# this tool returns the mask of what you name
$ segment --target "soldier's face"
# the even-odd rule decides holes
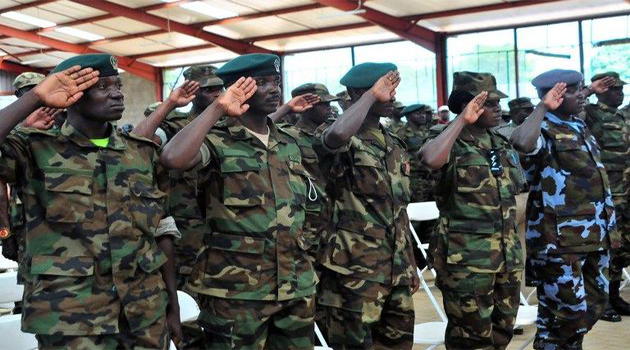
[[[618,107],[622,105],[624,100],[623,87],[614,86],[609,88],[606,92],[597,95],[598,100],[608,106],[613,107]]]
[[[430,121],[427,117],[426,113],[422,111],[416,111],[411,113],[406,116],[408,120],[409,121],[414,124],[420,125],[424,125]]]
[[[502,118],[502,113],[500,104],[498,99],[496,100],[486,100],[484,107],[484,111],[475,124],[481,127],[485,128],[489,128],[497,126],[501,124]]]
[[[511,119],[515,124],[520,125],[521,125],[528,116],[533,112],[534,108],[532,107],[527,107],[523,108],[517,108],[510,110],[510,115]]]
[[[108,77],[100,78],[97,83],[85,91],[83,96],[75,105],[82,116],[87,119],[97,121],[110,121],[119,120],[122,116],[123,112],[125,108],[124,103],[124,96],[122,92],[122,82],[118,75]]]
[[[253,96],[248,101],[252,110],[266,115],[275,112],[278,107],[281,100],[281,82],[280,75],[271,75],[269,76],[255,77],[257,89]]]
[[[576,115],[583,111],[586,105],[586,101],[585,97],[583,93],[583,83],[567,86],[566,92],[563,97],[564,99],[558,110],[561,113],[572,115]]]
[[[330,102],[321,102],[314,105],[311,109],[307,110],[306,116],[310,119],[316,124],[321,124],[325,122],[329,118],[334,118],[335,115],[331,106]]]
[[[448,121],[450,112],[448,111],[441,111],[440,113],[439,111],[439,116],[442,121]]]
[[[196,92],[196,96],[193,102],[194,107],[198,110],[205,110],[209,105],[213,103],[216,98],[221,94],[223,90],[223,86],[212,86],[208,87],[202,87]]]

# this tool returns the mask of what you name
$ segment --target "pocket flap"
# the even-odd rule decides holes
[[[142,254],[138,258],[138,264],[143,271],[150,273],[156,270],[164,264],[168,260],[165,254],[159,247],[155,246],[156,247],[151,248]]]
[[[262,254],[264,249],[264,238],[257,238],[245,236],[241,236],[217,233],[213,233],[210,244],[212,248],[229,251],[257,254]]]
[[[94,269],[94,258],[82,256],[72,257],[66,257],[42,255],[32,256],[30,270],[30,274],[45,275],[72,276],[86,276],[93,275]]]
[[[496,230],[493,222],[480,221],[464,220],[454,220],[450,219],[448,222],[448,228],[449,232],[457,232],[473,234],[481,234],[488,235],[495,234]]]
[[[383,239],[385,238],[387,229],[384,227],[373,224],[366,221],[346,220],[342,219],[337,225],[337,228],[348,231],[356,233],[362,235],[369,236],[374,238]]]
[[[88,195],[92,194],[92,185],[93,179],[91,176],[57,173],[45,174],[45,183],[44,183],[46,190],[54,192],[84,194]]]
[[[154,186],[144,182],[140,181],[135,181],[132,186],[132,191],[135,195],[139,197],[152,198],[158,199],[164,197],[165,193],[161,191]]]
[[[559,140],[556,140],[555,147],[557,151],[565,151],[578,150],[581,148],[581,144],[576,140],[570,139],[563,139]]]
[[[247,171],[258,171],[260,168],[260,162],[257,158],[243,157],[227,157],[222,160],[221,165],[221,172],[224,173],[242,172]]]

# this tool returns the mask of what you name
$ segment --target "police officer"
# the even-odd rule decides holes
[[[448,318],[445,339],[446,349],[505,349],[510,342],[519,305],[520,282],[523,268],[522,249],[516,230],[516,196],[520,191],[517,155],[506,138],[491,129],[501,122],[500,98],[508,97],[496,88],[496,80],[490,73],[454,72],[453,90],[449,97],[449,109],[460,115],[439,133],[439,128],[432,128],[429,140],[420,151],[422,162],[431,169],[440,170],[436,187],[436,200],[440,213],[439,223],[430,243],[434,267],[437,273],[436,283],[442,292],[444,308]]]
[[[321,325],[331,347],[343,349],[367,349],[384,347],[400,349],[411,349],[413,341],[414,311],[411,296],[419,286],[405,206],[409,203],[409,179],[410,169],[403,143],[379,122],[380,118],[392,114],[395,89],[401,81],[396,66],[390,63],[362,63],[350,69],[339,82],[346,87],[353,104],[335,122],[323,124],[318,131],[322,145],[320,159],[331,162],[330,181],[332,185],[331,197],[334,209],[332,232],[323,249],[322,263],[326,270],[322,274],[318,303],[326,309]]]
[[[597,104],[590,104],[586,106],[586,123],[602,150],[601,159],[604,164],[609,181],[616,212],[617,225],[622,237],[620,249],[612,251],[610,266],[609,304],[601,319],[609,321],[621,321],[620,315],[630,315],[630,304],[624,301],[619,294],[619,289],[622,277],[622,269],[630,264],[630,233],[628,223],[624,222],[623,214],[629,210],[628,203],[625,197],[625,186],[623,178],[624,171],[630,167],[630,126],[626,124],[627,115],[617,109],[622,105],[624,97],[623,87],[626,83],[620,79],[617,72],[608,72],[593,76],[591,81],[595,82],[610,76],[615,81],[605,92],[597,94]]]
[[[197,293],[201,312],[199,320],[207,335],[206,348],[216,349],[235,348],[313,348],[313,325],[316,276],[311,262],[308,257],[303,228],[308,197],[309,174],[304,169],[301,152],[296,140],[275,125],[268,116],[276,110],[281,99],[280,80],[280,60],[278,56],[267,54],[248,54],[231,60],[214,73],[230,88],[176,135],[164,148],[161,159],[165,166],[182,169],[198,167],[201,187],[207,188],[206,210],[209,229],[204,238],[205,246],[199,254],[189,280],[189,289]]]
[[[575,116],[585,107],[585,100],[582,74],[576,71],[555,69],[541,74],[532,81],[541,100],[532,113],[513,133],[511,138],[515,148],[528,155],[525,159],[524,167],[531,185],[527,208],[527,226],[526,239],[528,259],[527,272],[537,287],[537,294],[539,301],[536,338],[534,344],[534,349],[581,349],[584,335],[591,329],[604,310],[607,302],[608,284],[606,273],[609,263],[608,249],[619,247],[612,197],[599,146],[584,122]],[[599,93],[603,92],[601,85],[597,81],[588,88]]]
[[[123,115],[124,103],[115,57],[107,54],[79,55],[63,61],[51,72],[51,76],[0,112],[0,176],[9,183],[15,183],[23,189],[26,221],[24,260],[28,261],[23,302],[22,330],[36,334],[40,349],[73,348],[127,348],[138,347],[168,349],[170,326],[175,343],[180,341],[179,311],[172,259],[172,244],[170,235],[156,236],[161,232],[158,226],[164,214],[163,192],[158,189],[160,178],[157,168],[156,149],[151,141],[121,134],[110,123]],[[14,126],[36,109],[46,105],[56,108],[68,108],[68,118],[60,130],[22,129],[9,135]]]

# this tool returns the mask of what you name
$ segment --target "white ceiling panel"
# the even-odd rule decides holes
[[[316,1],[304,0],[269,0],[265,1],[257,0],[232,0],[232,2],[261,11],[268,11],[310,4],[314,3]]]
[[[207,42],[198,38],[175,32],[166,33],[145,37],[147,40],[151,40],[160,43],[172,46],[173,47],[185,47],[206,44]]]
[[[14,20],[4,17],[0,16],[0,24],[12,27],[17,29],[26,30],[36,29],[37,27],[31,25],[23,22]]]
[[[54,22],[55,23],[62,23],[74,20],[75,18],[71,17],[61,14],[41,9],[38,7],[32,7],[19,11],[20,13],[41,19]]]
[[[107,1],[128,7],[135,8],[142,7],[155,4],[162,3],[162,1],[160,0],[107,0]],[[105,1],[103,0],[95,0],[98,1]]]
[[[278,16],[279,17],[305,26],[311,28],[319,28],[356,23],[365,21],[361,17],[354,15],[348,15],[343,13],[345,12],[332,8],[327,7],[323,8],[286,14]]]
[[[0,9],[11,8],[9,7],[19,6],[20,4],[21,3],[13,0],[2,0],[4,1],[0,1]],[[28,2],[30,1],[26,1],[24,2]]]
[[[17,49],[25,50],[30,51],[40,49],[47,48],[47,46],[32,42],[14,38],[6,38],[1,40],[3,43],[14,46]]]
[[[158,66],[178,66],[209,62],[225,61],[236,57],[237,55],[230,51],[222,48],[208,48],[210,49],[205,49],[180,53],[157,56],[144,58],[139,61]]]
[[[218,25],[204,27],[204,30],[221,35],[236,39],[240,39],[250,37],[266,35],[310,29],[308,27],[276,17],[264,17],[262,18],[255,19],[217,26]]]
[[[63,41],[76,44],[80,44],[86,41],[85,40],[85,39],[69,35],[56,31],[52,30],[54,31],[49,31],[41,33],[42,36],[44,36]]]
[[[122,31],[131,34],[149,31],[155,30],[160,28],[141,22],[123,17],[115,17],[110,19],[99,21],[94,23],[108,28]]]
[[[86,24],[79,25],[71,27],[78,29],[91,33],[100,35],[106,38],[114,37],[123,35],[128,34],[121,31],[108,28],[104,26],[88,23]]]
[[[91,7],[87,4],[85,5],[72,1],[65,0],[63,1],[56,1],[46,4],[39,6],[39,8],[47,11],[59,14],[76,19],[80,19],[102,15],[106,14],[106,12]]]
[[[424,0],[420,1],[416,0],[371,0],[366,2],[365,1],[365,6],[384,13],[394,16],[399,17],[417,14],[426,13],[439,12],[449,10],[493,4],[502,3],[508,1],[496,0]]]
[[[219,19],[217,17],[202,13],[178,6],[175,6],[149,12],[152,14],[186,24],[190,24],[215,20]],[[201,2],[203,2],[211,6],[240,15],[244,15],[257,12],[256,10],[246,6],[243,6],[232,1],[222,0],[206,0]]]
[[[169,50],[174,48],[173,46],[142,38],[138,38],[129,40],[99,45],[93,48],[111,53],[125,56],[158,51]]]

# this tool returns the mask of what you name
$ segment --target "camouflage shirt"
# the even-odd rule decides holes
[[[26,225],[24,255],[23,261],[29,265],[24,268],[25,288],[23,299],[22,330],[40,334],[91,335],[119,333],[121,329],[120,321],[123,316],[132,331],[146,328],[164,315],[168,297],[158,268],[166,261],[166,257],[156,244],[154,234],[160,220],[164,214],[164,193],[158,189],[159,178],[156,145],[147,140],[114,132],[109,136],[109,145],[105,148],[99,148],[67,122],[60,129],[45,131],[34,129],[23,129],[10,135],[0,147],[0,177],[22,188]]]
[[[412,243],[406,207],[410,199],[409,181],[410,169],[409,161],[404,149],[404,142],[400,140],[380,124],[378,129],[371,129],[364,126],[351,139],[348,144],[338,149],[333,150],[322,147],[323,152],[321,159],[332,158],[329,178],[332,183],[330,194],[334,209],[332,232],[324,248],[322,264],[328,268],[341,274],[389,285],[409,285],[414,273]],[[322,142],[325,129],[329,126],[330,122],[318,128],[317,134]]]
[[[524,166],[530,187],[526,216],[527,220],[526,238],[528,256],[539,252],[551,253],[587,252],[606,249],[619,246],[614,209],[608,178],[601,159],[601,151],[595,139],[583,121],[575,117],[569,121],[563,120],[551,113],[546,113],[541,126],[541,136],[536,151],[525,157]]]
[[[303,230],[308,193],[309,175],[304,166],[299,146],[291,136],[277,127],[268,119],[270,133],[267,147],[243,126],[239,118],[227,118],[213,127],[202,147],[202,153],[207,155],[199,168],[200,183],[207,189],[206,208],[210,229],[205,238],[205,247],[200,253],[189,280],[190,289],[198,293],[224,298],[254,300],[288,300],[314,294],[316,281],[315,273],[306,251],[308,247]]]
[[[406,123],[401,120],[397,120],[389,119],[391,120],[387,123],[387,127],[389,130],[389,132],[396,134],[401,128],[405,126]]]
[[[440,213],[439,225],[431,240],[430,249],[433,253],[433,264],[436,269],[457,270],[486,273],[498,272],[502,270],[513,271],[523,269],[522,248],[516,229],[516,202],[515,197],[521,190],[523,184],[520,180],[518,155],[507,139],[494,131],[488,130],[482,134],[472,133],[469,128],[464,128],[451,149],[448,162],[440,171],[436,188],[436,200]],[[503,171],[495,176],[492,172],[490,157],[493,149],[498,151]],[[435,138],[439,133],[440,128],[432,128],[429,139]]]
[[[596,139],[601,149],[601,160],[605,167],[610,184],[611,190],[613,196],[623,196],[624,192],[623,173],[630,165],[630,127],[626,123],[626,118],[623,113],[615,108],[609,107],[601,103],[595,105],[591,104],[586,107],[586,123],[591,132]]]
[[[170,184],[168,196],[168,207],[169,213],[175,220],[177,227],[182,234],[182,238],[174,242],[177,273],[185,275],[190,275],[198,253],[203,246],[203,237],[207,229],[205,218],[205,192],[203,187],[199,185],[198,173],[194,171],[182,171],[170,170],[169,175]],[[169,140],[193,120],[197,115],[191,111],[187,113],[170,113],[160,126]]]
[[[395,133],[396,135],[405,142],[406,148],[410,161],[410,178],[411,202],[423,202],[433,200],[433,193],[434,185],[433,176],[430,170],[422,164],[416,154],[423,145],[425,140],[429,133],[429,129],[430,125],[425,125],[419,128],[407,123]]]

